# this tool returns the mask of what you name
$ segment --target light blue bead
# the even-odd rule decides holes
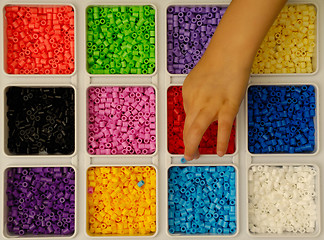
[[[141,187],[146,183],[142,180],[137,183],[138,187]]]
[[[174,229],[176,228],[170,227],[169,230],[170,234],[174,234],[176,230]]]
[[[230,221],[234,221],[232,222],[236,221],[236,216],[235,215],[231,215],[230,213]]]
[[[183,156],[180,161],[182,164],[186,163],[187,162],[185,158]]]
[[[187,217],[187,221],[191,222],[194,218],[194,216],[191,212]]]
[[[219,226],[223,226],[224,221],[221,219],[219,219],[217,223]]]
[[[170,219],[169,217],[168,222],[169,220],[169,226],[173,226],[174,224],[174,219]]]

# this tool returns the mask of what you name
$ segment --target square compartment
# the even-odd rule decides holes
[[[154,237],[157,233],[157,201],[157,172],[155,166],[97,166],[95,167],[90,167],[87,172],[87,224],[86,230],[88,235],[92,237],[130,237]]]
[[[3,211],[4,213],[4,236],[8,238],[24,237],[28,238],[43,237],[72,237],[75,233],[76,209],[75,205],[76,201],[76,178],[75,169],[69,166],[59,167],[34,167],[13,167],[7,168],[4,172],[4,187],[5,191]]]
[[[315,154],[318,150],[318,127],[317,107],[318,101],[317,97],[318,93],[318,89],[315,85],[305,84],[289,84],[285,85],[282,84],[278,85],[250,85],[247,92],[247,100],[248,150],[251,154],[304,154],[302,153]]]
[[[86,8],[86,16],[86,42],[87,60],[86,65],[88,74],[136,74],[151,75],[155,73],[157,67],[156,64],[156,8],[152,5],[133,5],[125,6],[121,5],[109,6],[93,5]]]
[[[59,86],[55,87],[51,86],[23,86],[10,86],[4,89],[5,102],[4,137],[4,147],[5,153],[9,156],[16,156],[27,155],[40,156],[49,155],[53,156],[74,155],[76,147],[75,144],[76,135],[75,126],[75,89],[71,86]]]
[[[167,91],[167,138],[168,152],[171,154],[184,154],[183,131],[185,120],[185,114],[183,106],[182,91],[182,86],[170,86]],[[218,125],[216,120],[208,128],[203,136],[199,146],[199,150],[200,154],[216,154],[217,142],[217,133]],[[234,154],[236,151],[236,121],[234,121],[232,128],[231,134],[226,154]]]
[[[314,3],[308,4],[303,3],[301,4],[288,4],[284,6],[277,18],[269,30],[256,54],[251,70],[251,74],[293,74],[316,73],[318,69],[318,35],[317,31],[318,25],[318,8]]]
[[[219,237],[229,236],[234,237],[238,232],[238,201],[237,170],[234,165],[220,165],[210,166],[204,165],[184,167],[180,166],[173,166],[168,169],[168,235],[173,237],[176,236],[190,236],[194,235],[205,236],[221,236]]]
[[[320,173],[319,169],[316,165],[286,164],[277,164],[265,165],[252,165],[248,171],[248,231],[251,236],[258,237],[272,237],[276,238],[281,237],[316,237],[320,232],[320,198],[319,185]]]
[[[14,5],[10,4],[5,6],[3,10],[4,20],[4,72],[10,74],[58,75],[72,75],[75,71],[75,10],[73,5],[41,5],[37,4],[25,5]]]
[[[166,9],[167,23],[167,71],[171,74],[188,74],[192,68],[196,65],[205,51],[212,37],[217,26],[227,7],[227,5],[192,5],[188,6],[182,5],[171,5]]]
[[[88,133],[87,146],[89,155],[151,155],[155,153],[157,145],[157,134],[156,130],[157,122],[156,94],[157,90],[152,86],[98,86],[94,87],[89,87],[87,92],[88,98]]]

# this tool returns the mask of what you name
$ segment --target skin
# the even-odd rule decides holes
[[[185,152],[184,156],[186,160],[191,160],[199,158],[198,146],[204,133],[212,122],[218,120],[217,153],[221,158],[226,153],[233,122],[238,112],[241,103],[244,97],[249,79],[251,67],[256,53],[266,34],[282,8],[285,4],[287,0],[233,0],[226,11],[210,42],[208,47],[201,59],[188,75],[185,80],[183,86],[183,97],[186,116],[183,135],[185,147]]]

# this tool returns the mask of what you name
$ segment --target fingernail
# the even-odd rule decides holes
[[[222,151],[217,151],[217,155],[221,157],[224,156],[224,152]]]

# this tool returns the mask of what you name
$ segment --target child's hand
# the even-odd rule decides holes
[[[198,146],[204,133],[212,122],[218,120],[217,147],[217,155],[222,156],[226,153],[233,122],[235,118],[242,100],[244,96],[249,77],[249,68],[245,68],[237,61],[233,60],[234,57],[238,60],[238,56],[225,56],[222,58],[216,58],[220,60],[215,63],[215,55],[212,62],[208,58],[208,52],[206,52],[202,59],[190,73],[185,80],[183,86],[183,96],[184,108],[186,113],[186,117],[183,134],[185,147],[185,159],[188,160],[199,158]]]
[[[256,52],[263,39],[276,17],[287,0],[232,0],[214,34],[205,53],[197,65],[189,74],[184,82],[183,91],[184,108],[186,113],[186,117],[184,129],[185,159],[188,160],[199,157],[198,146],[205,131],[213,121],[218,120],[217,154],[222,157],[226,152],[232,125],[246,90],[251,66]]]

